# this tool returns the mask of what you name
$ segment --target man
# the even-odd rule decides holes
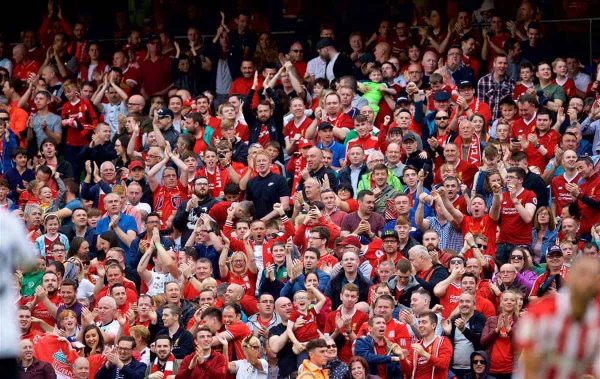
[[[281,319],[278,313],[274,312],[274,303],[275,303],[273,295],[267,293],[263,293],[258,298],[258,312],[249,317],[248,318],[247,324],[252,331],[252,333],[260,339],[262,343],[266,342],[268,338],[270,330],[276,325],[280,323]]]
[[[327,57],[328,61],[325,70],[325,76],[331,83],[334,79],[349,75],[353,75],[353,65],[350,59],[336,49],[333,39],[329,38],[324,38],[317,42],[316,47],[320,54],[324,51],[323,55]]]
[[[171,375],[176,375],[178,371],[179,367],[178,361],[172,352],[172,339],[168,336],[164,334],[159,334],[154,340],[154,345],[156,356],[152,364],[147,367],[145,375],[149,379],[158,379],[167,378]]]
[[[453,351],[452,345],[448,339],[444,337],[435,335],[435,330],[437,323],[437,316],[432,312],[427,312],[418,319],[419,330],[423,338],[416,343],[412,344],[411,354],[403,348],[400,357],[403,371],[407,373],[412,373],[412,377],[416,379],[434,378],[437,379],[447,378]]]
[[[99,122],[91,138],[91,142],[83,148],[79,156],[82,161],[90,160],[97,165],[102,165],[103,162],[115,160],[117,156],[114,143],[111,140],[111,130],[109,125],[103,122]]]
[[[373,306],[373,315],[383,317],[386,325],[384,337],[391,342],[398,344],[402,348],[408,348],[411,342],[411,337],[407,326],[404,322],[400,321],[393,317],[395,302],[391,296],[384,293],[377,297]],[[368,332],[368,324],[363,324],[359,330],[358,335],[361,336]]]
[[[175,147],[177,143],[177,139],[180,133],[176,129],[173,123],[175,115],[171,109],[164,107],[159,109],[153,116],[152,123],[153,130],[156,135],[159,139],[161,136],[169,143],[171,147]]]
[[[494,220],[499,221],[500,229],[497,248],[496,257],[501,263],[507,263],[510,251],[515,247],[522,244],[529,245],[531,242],[531,232],[533,219],[537,203],[537,199],[534,192],[527,190],[523,187],[523,183],[525,176],[525,171],[519,167],[511,167],[507,171],[508,192],[493,194],[501,197],[501,203],[499,208],[493,206],[490,212],[490,217]]]
[[[220,378],[225,377],[227,370],[227,359],[220,353],[212,350],[212,343],[214,338],[214,334],[208,326],[203,326],[198,329],[196,336],[196,351],[186,356],[180,364],[176,379],[196,378],[201,379]]]
[[[105,76],[104,82],[97,91],[95,95],[92,99],[92,103],[98,108],[100,114],[104,115],[104,122],[110,126],[110,137],[113,138],[119,131],[119,118],[128,115],[128,109],[126,105],[128,97],[127,93],[119,87],[119,83],[115,83],[115,75],[111,72]],[[101,103],[106,95],[107,103]]]
[[[600,222],[600,201],[600,192],[597,191],[600,184],[600,175],[595,171],[592,159],[587,156],[577,158],[577,169],[584,182],[579,185],[572,183],[567,184],[567,190],[577,201],[570,206],[571,211],[577,211],[580,216],[581,223],[580,227],[581,233],[581,238],[586,241],[591,241],[591,230],[596,223]]]
[[[277,217],[278,213],[272,206],[276,203],[280,203],[286,212],[289,208],[289,192],[286,179],[281,176],[271,173],[271,161],[267,151],[259,151],[255,157],[255,166],[258,172],[257,176],[249,180],[246,195],[246,199],[252,201],[255,206],[255,210],[254,217],[265,221]]]
[[[304,281],[307,274],[312,272],[316,273],[319,279],[319,284],[318,288],[320,292],[325,292],[330,279],[330,275],[317,268],[317,264],[320,257],[319,251],[315,249],[309,248],[304,253],[302,260],[302,269],[297,276],[288,271],[289,279],[285,284],[280,293],[280,295],[292,299],[296,292],[305,288]],[[286,253],[291,257],[291,251]]]
[[[366,160],[363,147],[356,145],[347,150],[346,158],[344,163],[346,167],[342,168],[339,172],[339,181],[341,185],[351,186],[354,194],[358,194],[358,184],[363,174],[365,174],[368,170],[365,160]]]
[[[98,301],[95,311],[98,315],[96,323],[93,313],[86,308],[82,312],[82,325],[96,324],[100,328],[105,344],[113,344],[120,331],[120,325],[116,319],[117,313],[117,305],[115,299],[109,296],[106,296]]]
[[[249,59],[244,59],[241,63],[240,67],[240,71],[242,76],[237,78],[233,81],[228,94],[246,94],[250,89],[252,85],[253,81],[253,76],[255,71],[255,67],[253,61]]]
[[[327,180],[330,189],[337,193],[339,182],[335,171],[325,166],[323,162],[323,153],[321,149],[316,147],[311,147],[306,154],[306,169],[302,173],[302,179],[299,184],[298,189],[300,192],[303,188],[304,182],[309,177],[317,179],[320,185],[323,186],[325,181]]]
[[[540,24],[536,22],[529,22],[527,26],[526,35],[526,40],[522,41],[521,44],[522,55],[523,59],[536,65],[550,56],[547,44],[541,40]]]
[[[104,198],[104,206],[107,212],[106,216],[98,220],[96,227],[96,234],[101,234],[109,230],[114,231],[118,238],[120,247],[127,250],[137,235],[137,225],[134,217],[125,214],[121,212],[121,199],[119,195],[113,193],[109,193]]]
[[[325,294],[332,300],[332,308],[335,309],[342,303],[341,295],[344,284],[353,283],[360,289],[358,301],[368,301],[368,289],[372,284],[369,278],[362,273],[359,269],[359,256],[357,251],[347,251],[343,254],[341,264],[342,270],[332,277],[328,284]]]
[[[342,287],[340,296],[341,302],[341,307],[327,315],[324,332],[329,334],[338,346],[339,357],[344,363],[349,363],[352,353],[352,347],[357,337],[357,333],[360,326],[370,319],[367,314],[356,308],[359,297],[359,289],[355,284],[349,283]]]
[[[538,84],[535,85],[533,89],[537,95],[540,105],[552,112],[558,112],[567,99],[562,86],[556,83],[552,78],[552,68],[549,63],[542,61],[537,64],[536,71],[536,76],[538,79]]]
[[[140,62],[140,72],[142,81],[140,93],[145,97],[156,95],[165,95],[172,85],[171,70],[171,59],[167,56],[162,56],[160,45],[160,39],[158,35],[151,35],[148,40],[147,45],[147,58]]]
[[[153,207],[161,216],[161,222],[160,229],[165,230],[172,225],[172,217],[179,207],[188,197],[188,171],[184,162],[176,155],[166,149],[164,158],[148,171],[148,182],[150,189],[153,193]],[[171,159],[181,171],[179,178],[176,169],[170,166],[166,166]],[[162,168],[162,183],[159,182],[157,175]]]
[[[465,377],[470,371],[470,355],[481,348],[480,342],[481,334],[485,325],[486,316],[475,310],[475,299],[474,295],[467,293],[462,293],[459,297],[458,303],[459,313],[444,321],[444,335],[448,335],[454,346],[451,370],[459,378]]]
[[[511,147],[514,149],[520,148],[520,142],[522,138],[527,138],[527,135],[530,131],[535,129],[536,124],[536,114],[538,103],[536,97],[528,93],[525,93],[518,98],[517,104],[519,115],[520,116],[514,123],[511,129]]]
[[[49,106],[51,99],[50,93],[46,91],[37,91],[34,96],[34,103],[37,111],[31,120],[31,127],[28,131],[30,130],[34,133],[26,136],[29,141],[35,136],[39,148],[42,148],[42,142],[47,138],[51,138],[57,143],[61,141],[62,136],[61,117],[49,110]]]
[[[343,166],[342,162],[345,158],[346,153],[346,149],[343,143],[338,142],[334,137],[333,130],[333,125],[327,122],[322,122],[317,126],[318,132],[318,139],[319,141],[316,146],[317,148],[322,150],[325,148],[330,149],[332,153],[332,160],[331,167],[336,170],[338,170]]]
[[[346,236],[350,234],[362,235],[370,239],[374,238],[382,229],[385,223],[385,218],[374,211],[375,205],[375,196],[373,192],[369,190],[363,190],[358,193],[357,199],[358,201],[358,211],[347,214],[344,218],[341,225],[341,236]]]
[[[84,357],[78,357],[73,364],[73,374],[75,375],[75,379],[89,379],[89,375],[90,365],[88,359]]]
[[[252,295],[246,294],[246,290],[244,286],[234,283],[228,285],[226,290],[222,297],[225,305],[234,304],[239,305],[242,310],[245,314],[253,315],[259,311],[258,306],[257,299]]]
[[[283,124],[282,101],[279,95],[272,88],[273,81],[266,84],[264,91],[271,101],[261,100],[253,112],[251,103],[254,95],[259,89],[258,73],[255,73],[252,85],[247,94],[242,106],[243,115],[250,131],[249,144],[258,143],[265,147],[270,140],[279,142],[280,146],[285,146],[285,141],[283,133]],[[280,151],[279,161],[283,161],[283,156]]]
[[[463,52],[461,47],[457,45],[453,45],[448,49],[447,58],[447,62],[444,68],[450,75],[454,83],[457,84],[463,81],[474,82],[474,77],[473,70],[463,64],[462,61]]]
[[[305,372],[311,373],[315,379],[329,379],[328,370],[324,368],[324,367],[327,362],[327,344],[325,340],[320,338],[318,339],[309,341],[306,345],[306,350],[308,353],[308,359],[305,359],[298,369],[298,373],[301,374]]]
[[[294,65],[297,72],[300,78],[304,78],[307,70],[307,63],[304,59],[304,47],[300,41],[296,41],[291,44],[288,52],[287,57]]]
[[[181,310],[180,324],[185,326],[193,316],[195,312],[195,306],[190,302],[186,300],[181,298],[181,289],[180,285],[176,282],[169,282],[165,284],[164,293],[165,291],[166,299],[167,303],[156,310],[158,322],[159,327],[163,327],[162,322],[162,313],[165,306],[170,304],[178,306]]]
[[[208,179],[205,177],[199,176],[194,181],[193,193],[189,199],[181,203],[177,209],[173,221],[173,226],[182,233],[181,244],[184,245],[196,227],[198,220],[202,214],[207,214],[218,201],[210,193],[210,185]]]
[[[475,97],[475,89],[472,82],[467,81],[463,81],[458,84],[459,91],[459,95],[456,100],[457,106],[456,112],[458,112],[458,124],[464,119],[471,119],[474,113],[480,114],[484,119],[485,125],[489,125],[492,119],[492,115],[488,103]]]
[[[413,246],[409,251],[409,260],[413,267],[416,273],[415,278],[419,284],[433,296],[435,286],[440,282],[444,280],[448,277],[448,271],[438,263],[434,264],[432,258],[427,249],[427,248],[421,245]]]
[[[402,372],[399,364],[402,354],[402,350],[399,345],[392,343],[390,347],[389,341],[385,339],[386,327],[386,320],[381,316],[376,315],[368,320],[369,334],[357,339],[354,349],[355,354],[364,357],[369,365],[369,374],[377,375],[383,379],[402,378]]]
[[[163,307],[162,318],[164,329],[158,332],[158,335],[167,335],[173,342],[171,350],[176,359],[182,359],[186,356],[194,351],[193,337],[190,332],[185,329],[185,324],[180,323],[181,313],[181,308],[174,304],[167,304]],[[151,325],[151,332],[157,330]]]
[[[282,296],[275,301],[275,312],[281,318],[281,323],[273,326],[269,331],[268,347],[272,353],[276,355],[277,360],[278,376],[280,378],[286,378],[297,369],[296,363],[297,359],[292,348],[292,344],[288,337],[287,328],[288,319],[291,314],[293,307],[292,303],[290,299]]]
[[[598,374],[597,359],[600,329],[593,315],[600,312],[600,306],[595,299],[598,294],[598,281],[600,277],[600,265],[597,259],[592,257],[583,257],[576,260],[567,279],[567,286],[554,295],[546,297],[539,302],[530,306],[524,317],[519,319],[518,330],[514,333],[518,346],[523,349],[522,363],[519,367],[519,375],[525,378],[548,377],[558,370],[566,376],[593,376]],[[559,337],[565,335],[578,335],[574,344],[564,343]]]
[[[13,47],[12,52],[12,57],[15,64],[12,74],[12,78],[20,80],[24,82],[28,80],[30,73],[37,74],[39,71],[40,67],[39,63],[34,60],[27,50],[27,47],[23,44],[19,43]]]
[[[444,319],[448,319],[458,305],[458,298],[461,293],[461,280],[462,276],[465,271],[465,261],[460,257],[455,257],[449,260],[449,276],[445,279],[436,284],[433,291],[434,295],[439,299],[440,304],[443,308],[442,312],[442,316]]]
[[[134,338],[130,336],[121,336],[118,341],[116,346],[114,346],[104,353],[107,362],[101,366],[96,376],[97,379],[117,379],[121,378],[140,379],[144,378],[146,368],[146,364],[133,359],[132,353],[136,345]]]
[[[72,165],[67,161],[59,157],[57,153],[57,149],[59,142],[51,138],[46,138],[41,141],[40,147],[42,156],[45,160],[45,165],[54,168],[54,170],[60,173],[63,180],[66,178],[74,178],[74,174]]]
[[[56,308],[62,301],[59,290],[59,279],[57,274],[53,272],[47,271],[43,276],[42,281],[42,285],[35,290],[35,297],[31,306],[31,313],[33,317],[40,319],[47,323],[48,325],[53,326],[56,324],[56,313],[53,313],[52,310],[56,311]]]
[[[538,168],[540,174],[543,172],[547,164],[554,155],[554,151],[560,140],[560,135],[556,130],[552,129],[552,118],[549,111],[542,108],[536,113],[536,127],[534,132],[527,134],[524,150],[527,155],[529,165]]]
[[[413,339],[418,339],[422,337],[418,327],[418,319],[427,312],[431,310],[430,306],[431,304],[431,295],[424,288],[417,288],[412,294],[410,298],[410,306],[406,309],[402,308],[398,315],[399,320],[411,327],[408,330]],[[443,330],[442,327],[442,318],[441,314],[437,313],[436,314],[439,323],[436,327],[435,335],[442,335]]]
[[[18,368],[19,378],[26,379],[56,379],[56,374],[51,364],[39,360],[34,357],[34,346],[32,341],[28,339],[22,339],[20,342],[20,353],[18,359]]]
[[[334,225],[340,225],[343,219],[347,213],[337,207],[336,200],[337,194],[329,189],[321,189],[321,201],[324,205],[324,208],[322,212],[325,216],[329,216],[329,218]]]
[[[494,59],[492,72],[479,79],[477,86],[477,96],[479,101],[487,103],[494,119],[501,117],[500,106],[500,101],[507,96],[512,96],[515,86],[515,81],[507,73],[508,63],[506,54],[497,54]]]

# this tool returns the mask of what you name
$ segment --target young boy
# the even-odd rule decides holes
[[[534,76],[534,66],[529,62],[525,62],[520,65],[520,80],[515,87],[513,94],[513,99],[518,100],[521,95],[534,86],[533,78]]]
[[[35,179],[35,172],[31,169],[27,168],[27,151],[20,148],[15,151],[12,158],[14,159],[15,166],[8,169],[5,173],[5,178],[8,182],[10,191],[8,197],[15,203],[18,201],[20,193],[25,191],[28,183]]]
[[[496,129],[499,122],[505,123],[509,125],[509,130],[512,130],[512,126],[515,120],[515,116],[517,115],[517,106],[513,99],[509,95],[500,101],[501,117],[493,121],[491,128],[489,133],[491,138],[497,138]]]
[[[287,329],[288,338],[292,341],[294,353],[298,353],[297,360],[299,366],[307,356],[305,349],[306,343],[309,341],[320,338],[320,336],[317,325],[317,316],[325,304],[326,298],[315,286],[310,283],[305,283],[307,291],[301,290],[294,294],[294,308],[288,320]],[[311,304],[308,297],[309,292],[313,294],[317,299],[317,303],[314,305]],[[299,326],[294,328],[298,319],[302,319],[305,321]]]

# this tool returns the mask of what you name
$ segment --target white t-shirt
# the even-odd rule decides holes
[[[151,272],[151,279],[149,283],[147,283],[148,287],[147,296],[153,296],[159,294],[164,294],[164,287],[165,283],[172,281],[176,281],[175,280],[170,273],[164,274],[166,273],[159,273],[153,270]]]
[[[99,322],[95,323],[103,333],[112,335],[116,337],[119,331],[120,327],[120,325],[117,320],[113,320],[110,324],[103,325]]]
[[[236,365],[237,371],[236,375],[236,379],[266,379],[268,371],[268,362],[264,359],[259,359],[262,366],[262,372],[260,372],[246,360],[238,360],[231,362]]]
[[[0,207],[0,321],[3,327],[0,330],[0,359],[13,358],[18,356],[20,349],[19,345],[20,335],[20,330],[18,326],[16,315],[17,314],[16,301],[18,295],[15,291],[14,280],[14,273],[17,267],[29,267],[35,263],[36,252],[34,247],[27,235],[26,229],[21,221]]]

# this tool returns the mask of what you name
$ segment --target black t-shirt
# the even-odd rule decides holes
[[[282,176],[270,173],[266,177],[257,176],[251,179],[248,183],[246,191],[246,198],[254,203],[255,209],[254,219],[259,219],[270,213],[273,209],[273,205],[280,202],[280,197],[289,196],[289,191],[286,179]]]
[[[286,377],[297,370],[296,357],[292,349],[292,343],[288,341],[284,346],[277,355],[277,364],[279,368],[278,378]],[[287,328],[287,324],[281,323],[269,329],[269,338],[272,336],[279,336],[285,333]]]

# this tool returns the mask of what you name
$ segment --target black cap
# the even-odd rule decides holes
[[[474,88],[473,83],[472,85],[471,81],[465,80],[463,81],[462,81],[458,84],[458,88],[460,89],[465,88]]]
[[[557,245],[553,245],[548,249],[547,256],[554,255],[564,256],[561,248]]]
[[[169,108],[163,107],[157,111],[157,117],[159,118],[163,118],[168,116],[172,118],[174,118],[174,114]]]
[[[318,125],[318,129],[319,131],[329,129],[333,129],[333,125],[331,123],[327,122],[322,122]]]
[[[316,45],[316,49],[319,50],[326,47],[330,46],[334,46],[334,41],[330,38],[324,38],[320,40],[319,40]]]
[[[399,237],[397,233],[394,229],[388,229],[384,231],[382,235],[382,239],[384,240],[389,237],[396,238],[394,239],[399,240]]]
[[[418,141],[421,139],[415,133],[411,132],[406,132],[408,133],[405,133],[402,139],[402,141],[406,141],[411,140]]]
[[[410,101],[407,97],[403,96],[400,96],[396,101],[397,104],[406,103],[410,103]]]
[[[449,101],[451,96],[450,95],[448,92],[444,91],[438,91],[433,94],[433,100],[436,101],[440,102]]]
[[[148,37],[148,42],[155,41],[160,41],[160,36],[157,34],[150,34]]]

